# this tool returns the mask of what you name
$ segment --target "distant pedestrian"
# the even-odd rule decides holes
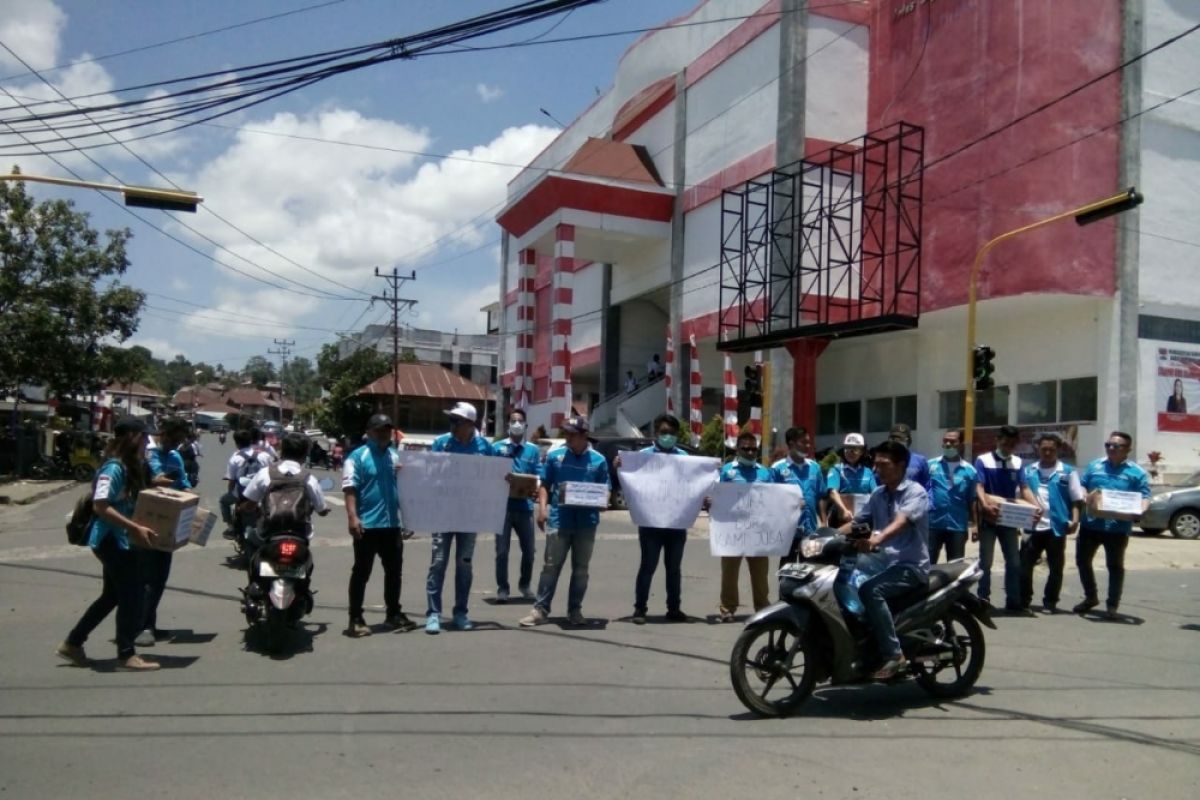
[[[781,559],[781,564],[798,559],[801,539],[814,533],[818,527],[825,525],[826,516],[822,505],[825,501],[826,487],[824,475],[820,465],[808,456],[811,451],[811,437],[805,427],[792,427],[787,430],[784,437],[788,450],[788,456],[771,465],[775,482],[796,485],[803,493],[803,507],[798,519],[791,552]]]
[[[1025,482],[1032,498],[1042,510],[1042,514],[1023,541],[1021,549],[1021,604],[1023,609],[1030,609],[1033,595],[1033,571],[1038,560],[1045,554],[1049,572],[1043,595],[1043,611],[1052,614],[1056,612],[1060,596],[1065,562],[1066,537],[1078,531],[1081,507],[1085,498],[1077,470],[1059,460],[1060,438],[1054,434],[1043,434],[1037,441],[1039,461],[1025,467]]]
[[[653,382],[665,374],[665,367],[661,361],[659,354],[655,353],[647,363],[646,369],[648,378],[648,382]]]
[[[942,455],[931,460],[928,467],[931,487],[931,505],[929,519],[929,550],[931,563],[938,563],[941,552],[945,548],[947,562],[965,557],[966,542],[970,531],[978,528],[976,493],[978,474],[973,466],[962,459],[962,431],[954,430],[945,432],[942,439]]]
[[[590,562],[594,547],[600,509],[586,506],[571,506],[564,503],[564,484],[568,482],[600,483],[611,489],[607,459],[591,447],[587,435],[591,427],[585,417],[571,416],[562,424],[566,444],[548,452],[541,468],[541,485],[539,489],[537,518],[538,526],[546,532],[544,561],[534,606],[530,614],[520,620],[520,626],[531,627],[545,623],[549,618],[559,577],[569,555],[571,563],[571,572],[568,594],[568,623],[577,626],[588,624],[581,609],[588,586]]]
[[[629,370],[627,373],[624,384],[624,390],[626,394],[631,394],[637,391],[638,385],[637,380],[634,376],[633,371]]]
[[[1103,546],[1109,579],[1106,603],[1106,617],[1116,619],[1122,595],[1125,571],[1124,558],[1133,522],[1093,516],[1088,510],[1083,517],[1077,542],[1076,561],[1085,597],[1073,610],[1080,615],[1099,605],[1098,589],[1092,565],[1096,551]],[[1105,489],[1139,493],[1142,497],[1142,513],[1148,506],[1151,493],[1148,473],[1128,458],[1132,448],[1132,437],[1125,432],[1113,431],[1105,442],[1106,457],[1090,463],[1081,478],[1081,486],[1088,494],[1097,494]]]
[[[985,453],[976,460],[974,466],[978,476],[976,490],[981,516],[977,538],[980,545],[980,565],[983,571],[978,590],[979,599],[990,603],[991,591],[991,571],[996,543],[999,542],[1004,561],[1005,610],[1014,613],[1021,613],[1020,592],[1019,532],[1016,528],[999,525],[999,505],[994,499],[1010,502],[1023,497],[1025,485],[1021,459],[1013,453],[1019,441],[1019,430],[1013,426],[1006,425],[999,428],[995,452]]]
[[[719,478],[720,482],[749,483],[774,483],[776,479],[773,471],[757,461],[759,450],[757,438],[753,433],[745,432],[739,435],[736,441],[736,459],[720,469]],[[739,591],[738,582],[742,556],[722,556],[720,560],[721,574],[719,616],[720,622],[732,622],[739,605]],[[769,558],[765,556],[747,556],[745,559],[750,577],[753,607],[757,611],[770,604],[768,582]]]
[[[531,590],[532,571],[535,558],[535,539],[533,525],[534,500],[525,498],[509,498],[503,531],[495,536],[495,572],[497,584],[496,603],[506,603],[510,596],[509,573],[509,556],[512,534],[516,535],[521,552],[518,580],[518,591],[525,600],[536,599]],[[514,409],[509,416],[507,432],[509,437],[493,445],[494,455],[511,459],[512,473],[518,475],[537,476],[540,463],[540,452],[538,447],[526,440],[526,413],[520,409]]]
[[[878,484],[872,466],[865,457],[865,440],[861,433],[849,433],[844,440],[841,461],[831,467],[826,477],[826,485],[831,517],[836,516],[837,520],[830,520],[830,525],[839,526],[851,520],[855,512],[855,501],[851,498],[861,498],[857,502],[864,506],[867,498]]]

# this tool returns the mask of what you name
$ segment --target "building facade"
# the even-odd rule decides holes
[[[1200,109],[1191,85],[1200,73],[1200,35],[1178,36],[1200,22],[1200,5],[1160,0],[907,0],[812,5],[801,0],[711,0],[629,47],[608,90],[509,185],[509,201],[497,218],[502,230],[501,400],[528,407],[532,422],[551,424],[584,395],[598,397],[598,417],[624,416],[640,426],[649,408],[666,405],[665,385],[635,413],[620,391],[628,370],[642,377],[647,359],[673,343],[676,366],[700,356],[704,417],[718,413],[726,351],[737,375],[758,356],[772,365],[770,427],[809,426],[822,448],[857,430],[877,441],[895,421],[912,425],[918,450],[937,451],[942,431],[960,426],[967,379],[966,306],[970,265],[982,246],[997,235],[1135,186],[1147,197],[1140,209],[1084,227],[1067,220],[1015,238],[990,251],[980,272],[977,335],[996,352],[995,387],[976,396],[979,446],[1000,423],[1062,433],[1084,459],[1096,456],[1109,429],[1132,432],[1138,461],[1158,450],[1170,472],[1184,472],[1200,463]],[[688,408],[688,372],[677,368],[670,391],[675,409]]]

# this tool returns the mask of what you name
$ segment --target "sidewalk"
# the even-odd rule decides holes
[[[13,482],[0,483],[0,504],[24,505],[33,503],[81,485],[75,480],[18,480]]]

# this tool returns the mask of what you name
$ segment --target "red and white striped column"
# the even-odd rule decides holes
[[[675,414],[672,389],[675,377],[675,373],[674,362],[675,358],[673,338],[671,332],[670,325],[667,325],[664,381],[666,392],[666,413],[673,415]]]
[[[728,449],[736,449],[737,438],[740,432],[738,421],[738,404],[737,383],[732,366],[731,358],[727,353],[724,357],[724,422],[725,444]]]
[[[554,262],[552,283],[551,374],[551,428],[558,428],[571,413],[570,386],[571,382],[569,349],[572,332],[573,284],[575,265],[575,229],[573,225],[559,224],[555,229]]]
[[[692,333],[689,339],[690,351],[690,419],[693,447],[698,446],[700,442],[703,428],[702,407],[702,381],[698,351],[695,337]]]
[[[535,315],[535,301],[536,251],[528,248],[519,252],[518,260],[517,312],[516,357],[516,373],[514,383],[514,407],[524,410],[532,404],[533,394],[533,366]]]
[[[749,424],[750,430],[756,437],[761,448],[763,439],[762,422],[762,410],[761,406],[755,406],[751,405]],[[755,367],[761,367],[762,361],[762,351],[756,351],[754,355]]]

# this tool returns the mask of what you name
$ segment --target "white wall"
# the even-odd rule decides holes
[[[808,17],[807,72],[805,106],[805,133],[807,137],[842,142],[861,136],[867,129],[867,102],[869,51],[869,30],[865,27],[812,14]]]
[[[618,304],[649,292],[670,282],[670,244],[668,239],[650,242],[633,257],[612,265],[611,303]]]
[[[644,146],[665,186],[672,187],[675,179],[674,173],[675,141],[675,122],[676,104],[672,101],[629,136],[626,143]]]
[[[718,310],[720,267],[709,269],[720,262],[720,198],[695,209],[687,214],[685,224],[684,251],[684,277],[682,303],[682,314],[684,321]]]
[[[603,279],[603,267],[599,264],[593,264],[574,273],[573,294],[573,304],[571,314],[573,318],[570,346],[573,351],[600,345],[600,314]]]
[[[646,364],[656,352],[665,363],[665,344],[668,315],[656,305],[644,300],[632,300],[621,304],[620,358],[619,363],[620,386],[623,386],[626,372],[631,370],[640,383],[647,377]]]

